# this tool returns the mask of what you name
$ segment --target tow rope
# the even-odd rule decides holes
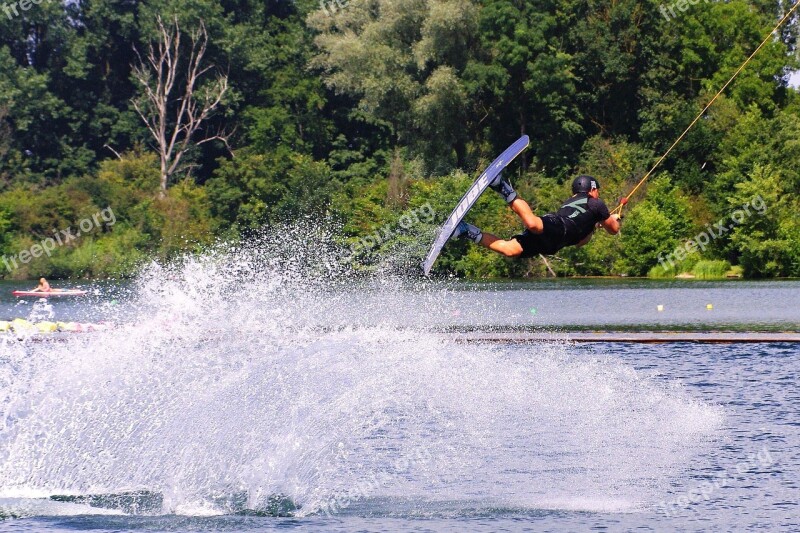
[[[686,136],[689,132],[727,88],[738,76],[767,43],[775,32],[785,23],[800,5],[800,0],[798,0],[794,5],[778,23],[773,30],[771,30],[758,47],[736,71],[733,75],[714,96],[705,107],[670,147],[657,161],[632,190],[629,194],[621,199],[619,205],[611,212],[621,215],[623,209],[628,203],[631,197],[644,185],[654,172],[673,150]]]

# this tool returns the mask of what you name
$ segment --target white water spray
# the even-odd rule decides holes
[[[0,356],[0,498],[20,499],[67,495],[87,499],[102,495],[155,495],[157,505],[117,506],[127,512],[207,514],[251,510],[271,512],[277,500],[295,514],[355,512],[367,505],[375,512],[395,501],[442,513],[483,507],[630,510],[656,502],[668,480],[721,425],[719,410],[691,399],[684,391],[653,382],[624,364],[577,354],[575,348],[560,345],[508,347],[457,344],[433,330],[448,311],[442,297],[451,289],[446,285],[378,277],[364,278],[336,266],[337,253],[324,236],[314,235],[309,248],[294,235],[290,239],[211,253],[170,267],[152,266],[143,273],[132,290],[133,318],[114,330],[72,337],[64,342],[1,345]],[[416,313],[412,328],[402,318]]]

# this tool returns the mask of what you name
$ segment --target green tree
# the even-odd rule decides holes
[[[472,1],[438,0],[415,0],[401,3],[390,0],[351,0],[346,7],[332,16],[323,9],[309,15],[308,24],[319,33],[315,41],[320,51],[311,64],[322,71],[326,84],[336,91],[358,97],[360,110],[369,121],[390,127],[395,144],[410,147],[425,158],[431,170],[440,173],[465,162],[469,127],[465,127],[469,106],[462,74],[477,44],[478,8]]]
[[[797,211],[800,207],[800,203],[777,171],[770,166],[757,165],[749,175],[747,180],[736,184],[734,193],[728,198],[728,206],[732,213],[744,213],[741,217],[743,222],[734,226],[730,240],[730,248],[743,268],[746,276],[753,277],[794,276],[800,275],[800,223],[797,219]]]
[[[233,223],[242,230],[255,230],[266,224],[289,223],[295,218],[303,216],[321,217],[325,214],[336,185],[331,179],[330,169],[325,163],[316,161],[304,154],[288,153],[284,151],[264,154],[252,153],[243,153],[234,159],[223,162],[207,185],[208,193],[212,208],[212,215]]]
[[[482,105],[491,138],[501,142],[495,145],[495,150],[516,134],[531,133],[535,140],[531,151],[546,170],[562,171],[574,165],[578,150],[584,138],[583,120],[577,103],[575,64],[564,43],[562,19],[559,14],[560,2],[549,0],[521,2],[513,0],[489,0],[482,3],[480,22],[480,35],[483,48],[482,56],[470,63],[464,76],[470,95]]]
[[[650,182],[646,200],[639,203],[631,210],[624,222],[619,244],[621,254],[615,266],[616,271],[638,276],[646,275],[654,266],[667,264],[668,256],[688,237],[692,227],[689,216],[690,210],[689,200],[672,184],[669,176],[663,175]]]

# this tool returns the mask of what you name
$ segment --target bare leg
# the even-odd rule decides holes
[[[533,214],[532,210],[527,202],[519,197],[517,197],[510,205],[511,209],[519,216],[525,226],[531,233],[540,234],[544,232],[544,226],[541,218]]]
[[[507,257],[517,257],[521,255],[523,251],[522,247],[516,239],[506,240],[502,240],[492,234],[484,233],[480,245]]]

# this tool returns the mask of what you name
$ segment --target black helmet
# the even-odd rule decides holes
[[[599,189],[599,184],[597,180],[593,177],[588,175],[580,175],[573,181],[572,186],[572,190],[573,194],[584,193],[588,193],[595,189]]]

